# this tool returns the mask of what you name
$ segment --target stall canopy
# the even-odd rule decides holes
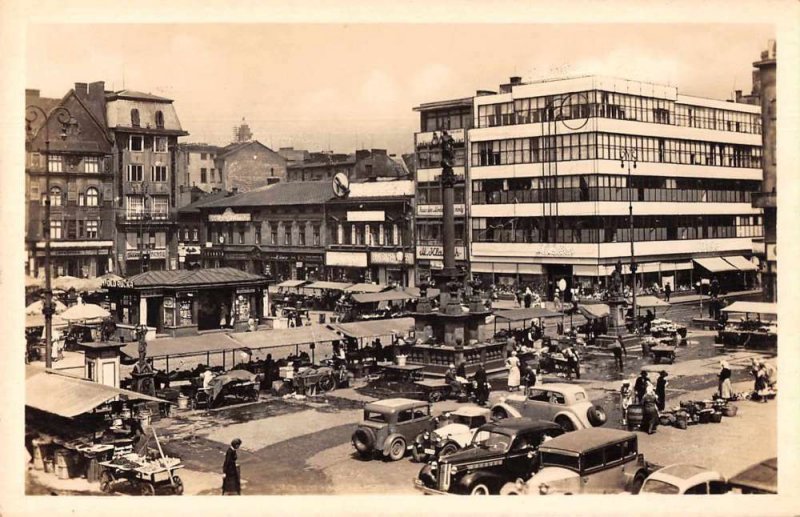
[[[269,348],[275,348],[290,345],[329,342],[342,339],[340,335],[323,325],[310,325],[312,326],[295,327],[284,329],[277,329],[231,334],[232,340],[236,342],[240,348],[245,347],[255,350]]]
[[[25,287],[44,287],[45,281],[44,277],[32,277],[26,274],[25,281]]]
[[[414,328],[414,318],[397,318],[393,319],[362,321],[332,325],[332,327],[346,336],[358,339],[382,336],[393,334],[405,334]]]
[[[69,308],[60,315],[61,319],[68,321],[84,321],[101,320],[110,316],[110,312],[97,305],[80,303]]]
[[[32,315],[28,314],[30,315],[26,315],[25,327],[28,328],[45,327],[45,317],[41,314],[36,314]],[[52,321],[53,327],[63,327],[69,324],[66,322],[57,315],[54,315]]]
[[[286,280],[276,285],[276,287],[281,288],[291,288],[298,287],[306,283],[308,281],[304,280]]]
[[[597,304],[579,304],[578,308],[581,314],[588,319],[592,319],[608,317],[610,314],[610,309],[608,305],[599,303]]]
[[[25,310],[25,315],[42,315],[42,311],[44,303],[41,299],[28,305]],[[55,312],[57,314],[63,313],[68,308],[64,304],[59,301],[54,300]]]
[[[760,314],[777,315],[778,306],[774,303],[740,301],[736,301],[729,306],[722,309],[722,312],[728,312],[747,313]]]
[[[71,418],[87,412],[109,401],[119,398],[130,400],[143,400],[163,402],[167,401],[143,394],[100,384],[91,381],[63,375],[39,368],[28,366],[26,370],[25,392],[26,405],[35,409],[64,417]]]
[[[412,295],[404,291],[399,291],[392,290],[378,293],[359,293],[352,295],[353,300],[357,303],[363,304],[390,301],[399,301],[408,300],[414,298]]]
[[[418,298],[421,296],[420,289],[416,287],[407,287],[402,290],[408,293],[414,298]],[[431,287],[427,289],[426,298],[434,298],[440,294],[440,290],[436,288]]]
[[[642,308],[662,308],[669,307],[671,304],[658,298],[654,296],[648,295],[642,296],[637,296],[637,307]],[[632,303],[632,298],[629,298],[627,302]]]
[[[303,288],[310,289],[316,289],[339,290],[345,290],[354,285],[351,283],[338,282],[322,281],[318,281],[305,286]]]
[[[346,288],[345,291],[349,292],[358,293],[375,293],[380,292],[388,288],[388,286],[379,284],[357,283]]]
[[[711,273],[718,273],[734,271],[739,271],[736,267],[722,259],[721,257],[708,257],[706,258],[698,258],[692,260],[699,265]]]
[[[728,257],[723,257],[724,260],[732,265],[736,268],[741,271],[756,271],[758,268],[753,263],[742,256],[732,256]]]
[[[538,307],[533,307],[529,308],[502,310],[497,311],[493,314],[498,318],[510,321],[520,321],[534,319],[557,317],[561,317],[562,313]]]
[[[187,356],[204,354],[208,352],[220,352],[242,348],[242,344],[232,339],[227,333],[212,333],[174,338],[162,338],[147,342],[147,358],[161,358],[169,356]],[[122,353],[132,358],[138,358],[138,342],[131,342],[121,349]]]

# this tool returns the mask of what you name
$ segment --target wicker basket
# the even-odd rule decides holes
[[[733,417],[737,415],[738,410],[738,406],[732,404],[728,404],[723,408],[722,412],[725,417]]]

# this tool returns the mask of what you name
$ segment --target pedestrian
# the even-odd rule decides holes
[[[380,338],[376,338],[374,342],[373,341],[374,354],[376,362],[380,362],[384,360],[384,353]]]
[[[664,287],[665,301],[668,302],[670,301],[670,298],[672,291],[671,283],[667,282]]]
[[[526,289],[524,295],[524,304],[525,308],[530,308],[532,303],[532,291],[531,293],[530,287],[526,287]]]
[[[718,373],[718,393],[721,398],[727,400],[731,398],[732,394],[731,376],[732,372],[727,361],[722,360],[720,364],[720,370]]]
[[[237,451],[241,445],[242,441],[236,437],[232,442],[226,454],[223,466],[223,474],[224,474],[222,491],[223,495],[241,495],[240,468],[238,461],[238,455]]]
[[[510,357],[506,361],[506,367],[509,371],[508,378],[508,391],[515,391],[519,390],[520,382],[520,371],[519,367],[520,363],[516,351],[512,351]]]
[[[636,380],[634,387],[634,391],[636,395],[637,404],[641,404],[644,396],[647,390],[647,386],[652,384],[651,383],[648,376],[648,371],[642,370],[639,377]]]
[[[480,405],[485,405],[489,397],[489,386],[487,380],[487,374],[483,363],[480,363],[474,377],[477,384],[476,402]]]
[[[621,373],[624,371],[623,354],[627,354],[626,350],[619,337],[610,345],[610,347],[614,357],[616,369]]]
[[[764,367],[763,363],[759,363],[757,367],[755,385],[755,389],[757,397],[759,398],[761,402],[765,403],[769,400],[767,398],[768,392],[768,387],[766,377],[766,370]]]
[[[763,367],[765,374],[765,380],[768,388],[774,388],[777,383],[777,374],[775,368],[771,364],[767,363],[762,359],[759,364]]]
[[[659,419],[659,414],[657,404],[657,398],[652,385],[649,385],[642,399],[643,413],[642,430],[646,431],[649,434],[654,434],[657,428]]]
[[[300,310],[295,311],[295,327],[302,327],[303,325],[302,319],[302,315]]]
[[[578,355],[572,346],[568,346],[563,352],[564,355],[567,360],[567,378],[571,380],[573,371],[575,374],[577,379],[580,379],[580,359]]]
[[[655,392],[657,399],[657,406],[659,411],[665,411],[666,393],[666,387],[668,383],[667,378],[668,372],[662,370],[660,373],[656,383]]]

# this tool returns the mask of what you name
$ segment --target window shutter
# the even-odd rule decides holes
[[[100,202],[104,200],[112,200],[113,198],[113,189],[112,185],[108,184],[104,184],[102,190]]]

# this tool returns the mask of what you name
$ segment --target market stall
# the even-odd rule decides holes
[[[777,316],[778,308],[777,304],[771,303],[737,301],[721,310],[727,320],[723,328],[718,334],[717,341],[727,347],[738,347],[761,349],[775,349],[777,345]],[[734,320],[729,317],[733,314],[738,314],[742,315],[738,320]]]

